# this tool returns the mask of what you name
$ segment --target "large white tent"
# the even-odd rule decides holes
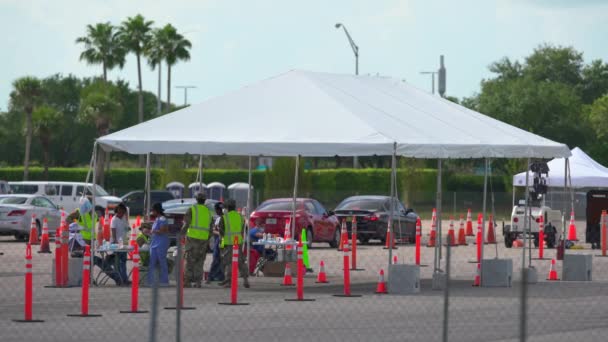
[[[419,158],[521,158],[530,157],[543,158],[568,157],[571,153],[566,146],[517,128],[420,90],[400,80],[386,77],[343,75],[302,71],[291,71],[169,114],[102,137],[97,140],[104,149],[123,151],[134,154],[172,154],[296,156],[307,156],[400,155]]]
[[[571,187],[576,188],[604,188],[608,187],[608,169],[594,160],[577,146],[571,151],[572,155],[569,159],[571,183]],[[565,176],[565,158],[555,158],[547,163],[550,171],[547,180],[548,187],[563,187]],[[526,180],[526,173],[522,172],[513,176],[513,186],[525,186]],[[529,184],[533,184],[532,176],[530,176]]]
[[[400,80],[386,77],[343,75],[295,70],[264,80],[229,93],[99,138],[97,142],[103,149],[138,154],[161,154],[232,155],[249,156],[250,165],[249,184],[251,184],[251,156],[347,156],[392,155],[391,198],[395,199],[396,181],[396,156],[438,159],[438,194],[437,198],[438,240],[435,249],[435,271],[440,273],[441,248],[441,160],[449,158],[486,158],[486,181],[489,158],[545,158],[568,157],[572,154],[566,145],[549,140],[494,119],[413,87]],[[296,159],[292,216],[295,216],[295,200],[297,192],[297,174],[299,158]],[[484,235],[485,220],[486,186],[484,186],[484,219],[481,230]],[[392,249],[388,249],[388,261],[390,265]],[[150,189],[148,174],[146,188]],[[149,157],[146,171],[149,175]]]

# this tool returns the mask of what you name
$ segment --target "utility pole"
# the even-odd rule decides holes
[[[188,102],[187,99],[188,89],[194,89],[197,87],[195,86],[175,86],[175,88],[179,88],[184,89],[184,106],[186,106]]]

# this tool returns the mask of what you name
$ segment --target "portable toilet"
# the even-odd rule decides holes
[[[219,182],[213,182],[207,185],[208,192],[208,197],[209,199],[218,200],[223,200],[224,198],[224,193],[226,188],[225,185]]]
[[[171,182],[166,185],[166,190],[171,192],[176,199],[180,199],[183,198],[184,190],[185,186],[184,184],[180,182],[174,181],[175,182]]]
[[[243,208],[247,206],[247,201],[248,183],[238,182],[232,184],[228,186],[228,197],[235,200],[238,208]],[[252,197],[253,195],[253,186],[251,186]]]
[[[189,185],[190,198],[191,197],[192,198],[196,197],[197,194],[202,191],[208,196],[208,188],[206,184],[204,183],[194,182]],[[201,187],[201,183],[202,185],[202,190]]]

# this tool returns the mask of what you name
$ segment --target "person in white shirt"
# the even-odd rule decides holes
[[[127,208],[123,203],[119,203],[115,210],[116,213],[112,220],[110,225],[112,238],[111,238],[113,243],[118,243],[124,239],[126,233],[129,229],[129,223],[127,213]],[[126,271],[126,267],[127,253],[115,253],[118,258],[118,272],[120,276],[121,280],[121,285],[126,286],[131,284]]]

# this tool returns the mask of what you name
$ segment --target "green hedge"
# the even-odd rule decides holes
[[[324,169],[306,171],[304,186],[299,189],[302,196],[311,196],[320,200],[324,203],[335,204],[345,197],[357,194],[383,194],[388,195],[390,191],[390,169]],[[397,174],[400,197],[406,197],[408,192],[415,193],[435,193],[437,172],[432,169],[415,170],[399,169]],[[116,190],[117,194],[136,189],[140,189],[144,187],[145,169],[127,169],[115,168],[106,173],[105,188],[110,191]],[[443,191],[454,191],[477,192],[483,190],[483,176],[456,174],[445,174],[443,178]],[[232,170],[210,169],[204,171],[203,179],[207,183],[217,181],[227,185],[237,182],[247,182],[248,175],[247,170]],[[195,181],[197,169],[182,169],[178,179],[172,179],[163,169],[152,169],[152,188],[157,189],[163,189],[165,184],[169,181],[177,180],[187,185]],[[274,189],[265,186],[266,171],[254,171],[252,175],[252,183],[261,200],[267,197],[273,197],[280,195],[291,194],[291,188],[285,189]],[[49,168],[49,180],[74,181],[84,181],[88,170],[84,168]],[[0,168],[0,179],[10,181],[18,181],[22,179],[23,173],[23,168],[19,167]],[[510,190],[510,186],[505,186],[504,177],[495,176],[491,179],[494,192],[502,192]],[[30,180],[43,180],[42,168],[30,168]]]

